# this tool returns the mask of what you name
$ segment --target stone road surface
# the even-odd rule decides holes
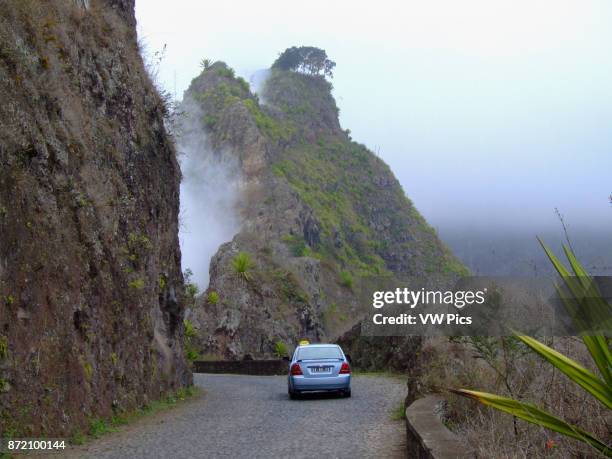
[[[352,397],[348,399],[325,395],[310,396],[294,401],[287,399],[286,378],[281,376],[251,376],[196,374],[193,381],[206,392],[202,397],[153,416],[144,418],[114,433],[54,456],[58,459],[76,458],[117,459],[148,458],[272,458],[297,457],[326,458],[396,458],[405,457],[405,426],[403,421],[392,421],[389,413],[401,403],[406,392],[405,385],[401,379],[367,375],[353,377]]]

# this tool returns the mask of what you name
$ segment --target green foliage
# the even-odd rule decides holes
[[[273,64],[272,68],[289,71],[297,71],[313,75],[317,75],[322,74],[331,78],[333,77],[333,70],[336,64],[328,58],[326,52],[322,49],[310,46],[294,47],[285,49]]]
[[[612,306],[606,302],[597,289],[592,279],[576,259],[572,251],[563,247],[573,272],[569,271],[542,242],[544,249],[564,283],[566,290],[559,287],[558,291],[569,313],[578,329],[587,332],[582,339],[600,373],[597,375],[581,365],[535,339],[525,335],[515,334],[516,338],[574,382],[584,389],[585,393],[595,398],[607,408],[612,410],[612,357],[606,336],[592,331],[592,326],[603,325],[605,329],[609,330]],[[524,420],[544,427],[587,444],[608,457],[612,457],[612,446],[606,444],[591,434],[531,404],[509,398],[487,393],[463,389],[452,391],[459,395],[468,397]],[[587,322],[590,318],[596,321],[585,323],[589,328],[584,328],[585,315]],[[575,315],[578,310],[581,315]]]
[[[9,354],[8,343],[8,339],[5,335],[0,335],[0,360],[3,360],[7,358]]]
[[[91,418],[89,421],[89,427],[86,435],[80,431],[75,432],[68,442],[74,445],[81,445],[87,442],[91,438],[98,438],[106,434],[118,431],[118,427],[128,424],[145,416],[152,415],[174,407],[179,403],[188,399],[198,394],[199,390],[194,386],[180,388],[174,393],[169,393],[158,400],[154,400],[143,407],[132,411],[126,411],[119,413],[114,413],[110,419],[100,418]]]
[[[183,401],[190,397],[196,395],[197,391],[195,387],[196,386],[190,386],[188,387],[182,387],[177,390],[175,397],[178,400]]]
[[[86,379],[89,381],[92,379],[93,375],[93,367],[90,362],[84,361],[82,364],[82,365]]]
[[[191,347],[186,347],[185,350],[185,356],[187,360],[191,362],[195,361],[199,359],[199,353],[195,348]]]
[[[185,293],[190,302],[191,305],[195,305],[195,299],[199,292],[199,288],[195,282],[192,282],[193,273],[191,269],[187,268],[183,274],[185,286]]]
[[[139,278],[128,282],[128,287],[132,289],[140,290],[144,289],[145,285],[145,280],[141,278]]]
[[[405,414],[406,408],[403,402],[401,402],[391,411],[390,415],[390,419],[393,421],[400,421],[405,419]]]
[[[103,435],[109,433],[118,431],[117,429],[111,426],[105,419],[101,418],[95,418],[90,421],[89,428],[89,435],[94,438],[99,438]]]
[[[293,256],[298,257],[303,257],[312,256],[313,253],[311,248],[307,245],[305,241],[302,237],[294,235],[287,235],[282,237],[283,242],[285,242],[289,247]]]
[[[185,337],[189,338],[193,338],[197,336],[197,334],[193,325],[188,319],[184,319],[183,324],[184,322],[185,331],[184,333]]]
[[[80,431],[76,431],[72,436],[69,441],[70,444],[75,445],[82,445],[86,442],[87,438],[85,434]]]
[[[75,198],[78,207],[82,208],[87,206],[90,205],[90,201],[87,198],[83,193],[78,193]]]
[[[235,77],[235,72],[233,68],[227,67],[218,67],[216,71],[217,75],[228,78],[234,79]]]
[[[285,357],[289,355],[287,346],[286,345],[283,341],[278,340],[275,344],[274,347],[274,352],[277,357],[281,358]]]
[[[358,158],[346,143],[320,138],[321,146],[315,147],[306,145],[286,152],[284,157],[273,165],[272,170],[275,175],[285,178],[314,212],[320,226],[322,245],[316,249],[324,257],[334,258],[342,266],[351,266],[353,271],[361,275],[379,275],[387,272],[384,261],[378,252],[380,248],[377,241],[378,236],[372,229],[367,215],[361,208],[371,200],[372,191],[366,183],[372,180],[364,177],[364,171],[371,168],[368,158]],[[300,254],[300,245],[298,239],[292,240],[285,240],[294,250],[294,254]],[[390,209],[388,219],[396,218]]]
[[[218,121],[218,118],[215,116],[210,114],[206,114],[203,118],[203,122],[205,126],[209,129],[215,128],[214,127]]]
[[[387,165],[367,150],[365,146],[349,141],[343,136],[328,136],[320,135],[315,143],[309,140],[285,150],[272,166],[272,172],[278,177],[285,179],[313,211],[320,229],[320,242],[315,249],[321,258],[333,260],[341,269],[350,270],[355,278],[392,275],[385,262],[392,247],[397,252],[411,252],[419,255],[414,261],[422,271],[449,275],[468,274],[466,270],[436,237],[435,233],[406,197]],[[285,74],[273,76],[275,89],[286,80],[301,80],[301,75]],[[299,241],[285,240],[291,248],[295,247],[294,254],[300,255]],[[415,236],[409,243],[404,239],[407,233]],[[290,81],[285,84],[289,88],[296,85]],[[303,92],[308,93],[307,83]]]
[[[347,271],[342,271],[341,273],[340,271],[340,276],[341,284],[346,287],[350,289],[354,288],[353,287],[353,279],[351,274]]]
[[[152,244],[150,240],[146,235],[136,232],[129,232],[127,242],[127,247],[123,248],[124,253],[126,253],[129,260],[131,261],[132,267],[137,267],[142,264],[142,261],[150,251],[152,247]],[[128,269],[128,273],[133,270]]]
[[[187,296],[192,299],[194,299],[199,292],[199,287],[194,283],[189,283],[185,285]]]
[[[252,276],[251,275],[250,270],[255,266],[249,254],[241,251],[232,259],[231,263],[234,271],[246,280],[250,280]]]
[[[286,141],[290,139],[295,132],[295,128],[289,122],[277,120],[264,113],[254,99],[246,99],[243,102],[251,114],[259,130],[268,135],[274,141],[284,140]]]
[[[212,65],[212,61],[211,60],[207,58],[203,58],[200,62],[200,66],[202,69],[203,70],[208,70],[211,65]]]
[[[245,93],[249,93],[250,91],[250,86],[248,82],[243,78],[241,77],[237,77],[236,80],[242,89]]]
[[[206,104],[209,115],[204,117],[203,120],[204,124],[210,128],[217,124],[219,114],[224,110],[230,106],[241,101],[245,96],[239,84],[234,84],[223,82],[208,90],[206,92],[195,95],[196,100]]]
[[[10,294],[5,297],[5,304],[8,306],[10,306],[14,304],[15,300],[14,296]]]
[[[445,274],[460,276],[470,276],[470,271],[459,260],[455,258],[452,254],[446,247],[442,247],[443,254],[440,258],[441,263],[439,271]]]
[[[111,360],[111,363],[114,365],[112,366],[116,366],[118,362],[118,357],[116,353],[114,352],[112,352],[110,356]]]
[[[207,301],[209,304],[213,304],[213,305],[218,303],[220,298],[219,295],[216,291],[209,291],[207,295]]]
[[[276,283],[277,289],[281,294],[282,298],[288,302],[294,305],[297,303],[304,303],[308,302],[308,298],[305,292],[301,288],[295,277],[291,272],[283,270],[278,270],[273,273],[273,277]]]
[[[193,341],[197,337],[197,333],[193,324],[188,319],[184,319],[183,323],[184,325],[184,337],[183,346],[186,358],[189,361],[199,360],[199,353]]]
[[[150,240],[146,235],[140,233],[132,232],[128,236],[128,247],[132,250],[136,251],[141,249],[148,250],[152,248],[152,244]]]
[[[333,323],[340,322],[345,322],[349,319],[345,313],[341,313],[336,303],[331,303],[327,309],[323,311],[323,319],[327,326],[332,326]]]
[[[159,289],[163,291],[165,288],[167,284],[167,280],[165,275],[161,275],[158,280],[158,283]]]

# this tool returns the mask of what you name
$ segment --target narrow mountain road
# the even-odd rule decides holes
[[[195,374],[194,382],[205,390],[204,396],[168,411],[139,421],[103,438],[54,456],[58,458],[136,458],[159,459],[259,457],[266,458],[301,457],[358,458],[366,457],[395,458],[405,457],[405,426],[403,422],[390,420],[390,412],[402,402],[406,389],[401,379],[378,376],[355,376],[352,383],[352,397],[347,399],[329,395],[307,396],[300,400],[290,401],[286,390],[286,378],[281,376],[250,376]]]

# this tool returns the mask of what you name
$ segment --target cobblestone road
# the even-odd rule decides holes
[[[114,433],[53,457],[62,458],[94,458],[99,459],[154,458],[282,458],[287,457],[352,458],[370,457],[393,458],[405,457],[405,422],[390,420],[390,412],[400,404],[405,394],[405,385],[400,379],[377,376],[357,376],[353,378],[351,399],[323,395],[309,396],[293,401],[289,400],[286,389],[286,378],[278,376],[248,376],[196,374],[193,381],[205,391],[204,396],[167,411],[141,420]]]

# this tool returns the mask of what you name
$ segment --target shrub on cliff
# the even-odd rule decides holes
[[[219,294],[215,291],[210,291],[207,295],[207,302],[210,304],[217,304],[219,300]]]
[[[354,288],[353,287],[353,279],[351,275],[348,271],[341,271],[340,276],[341,284],[346,287],[350,289]]]
[[[251,276],[250,271],[254,264],[249,254],[245,252],[239,252],[232,260],[232,266],[236,273],[238,274],[246,280],[250,280]]]
[[[184,278],[185,286],[185,293],[189,300],[190,304],[195,304],[195,298],[199,292],[199,288],[197,284],[192,281],[193,273],[191,269],[187,268],[183,274]]]

